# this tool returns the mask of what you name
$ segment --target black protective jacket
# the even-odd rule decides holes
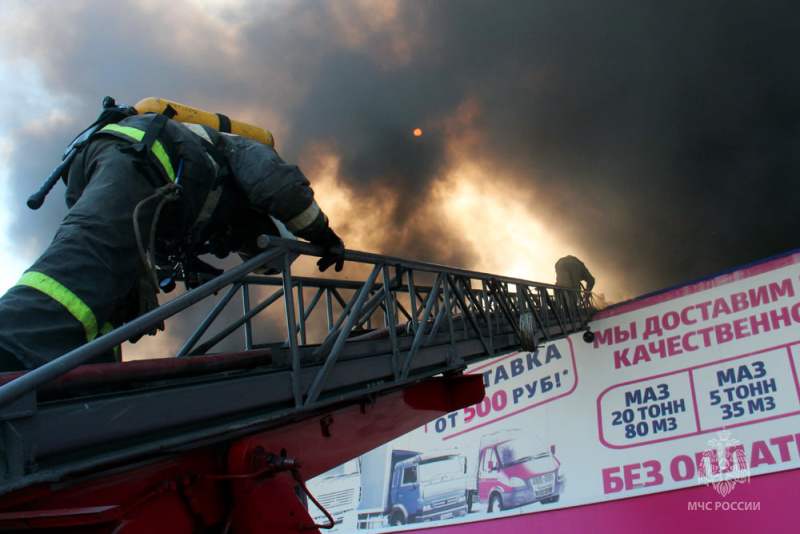
[[[297,236],[316,243],[329,232],[327,218],[317,205],[307,179],[296,166],[285,163],[270,146],[245,138],[167,120],[151,147],[142,143],[155,114],[132,116],[101,130],[77,156],[69,171],[66,199],[69,210],[49,247],[25,273],[19,283],[0,298],[0,366],[12,371],[14,358],[26,368],[38,367],[134,318],[144,311],[140,307],[145,269],[133,225],[140,227],[140,241],[147,245],[158,199],[152,196],[165,184],[176,183],[180,186],[179,201],[167,204],[157,222],[157,255],[163,258],[227,235],[247,235],[235,226],[273,215]]]

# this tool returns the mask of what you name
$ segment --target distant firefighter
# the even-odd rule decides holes
[[[585,291],[591,291],[595,284],[595,280],[583,262],[574,256],[569,255],[558,260],[555,265],[556,275],[556,285],[578,290],[585,289]],[[585,288],[581,287],[581,281],[586,282]]]

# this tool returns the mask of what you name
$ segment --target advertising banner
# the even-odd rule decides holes
[[[340,509],[338,532],[464,524],[505,516],[533,513],[705,485],[710,499],[685,503],[688,511],[713,506],[741,510],[758,510],[761,502],[737,500],[736,488],[749,483],[752,477],[800,467],[800,254],[792,254],[619,305],[600,312],[591,323],[594,339],[579,334],[544,345],[536,352],[513,352],[488,361],[467,371],[483,376],[487,397],[480,403],[441,418],[359,458],[348,472],[352,502]],[[311,490],[324,479],[330,485],[331,477],[322,476],[310,483]]]

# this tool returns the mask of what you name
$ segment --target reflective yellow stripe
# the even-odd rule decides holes
[[[287,229],[291,232],[296,234],[304,229],[313,223],[320,212],[320,209],[315,201],[312,201],[312,204],[301,213],[290,220],[284,223]]]
[[[112,324],[107,322],[100,330],[100,336],[104,335],[114,330],[114,326]],[[121,362],[121,346],[118,345],[114,347],[113,346],[114,358],[117,362]]]
[[[161,164],[171,181],[175,182],[175,174],[169,158],[163,146],[157,139],[153,144],[151,150]],[[101,129],[117,132],[127,136],[137,141],[141,141],[145,135],[145,131],[132,127],[121,126],[117,124],[110,124]]]
[[[82,324],[85,330],[87,342],[92,340],[98,336],[98,328],[97,321],[93,312],[86,304],[71,291],[57,281],[42,273],[29,271],[24,273],[17,285],[21,285],[28,286],[42,292],[61,304]]]

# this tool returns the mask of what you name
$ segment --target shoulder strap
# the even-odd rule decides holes
[[[161,114],[156,115],[145,130],[144,135],[141,141],[132,147],[135,152],[144,156],[148,155],[154,144],[161,134],[169,119],[175,116],[177,112],[168,104],[166,108]]]

